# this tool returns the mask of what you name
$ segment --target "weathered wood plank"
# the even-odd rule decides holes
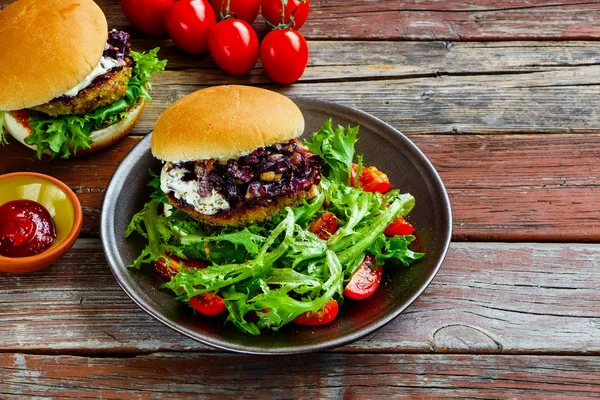
[[[144,134],[150,131],[159,115],[170,103],[184,95],[206,86],[229,83],[262,85],[289,95],[312,97],[357,107],[390,123],[408,134],[427,133],[486,133],[499,134],[533,132],[537,133],[598,132],[600,117],[596,106],[600,101],[600,65],[600,44],[587,42],[565,44],[532,42],[512,43],[502,47],[492,43],[397,43],[375,42],[364,43],[314,42],[309,68],[299,83],[286,87],[271,84],[261,68],[255,69],[250,77],[232,78],[216,68],[210,59],[204,58],[199,68],[189,68],[194,64],[170,47],[166,49],[167,58],[174,58],[172,68],[156,80],[154,97],[134,133]]]
[[[310,97],[359,108],[384,120],[408,134],[445,133],[505,134],[510,133],[579,133],[598,132],[600,112],[596,106],[600,101],[600,66],[562,68],[550,71],[528,73],[456,76],[441,75],[436,77],[410,77],[403,79],[363,80],[348,82],[297,83],[287,87],[273,85],[268,87],[289,96]],[[152,101],[146,109],[144,116],[134,132],[139,134],[149,132],[158,116],[170,103],[187,94],[206,86],[228,83],[247,83],[247,78],[235,79],[225,78],[218,72],[210,70],[186,70],[182,71],[167,71],[157,79]]]
[[[400,40],[499,40],[522,39],[599,39],[600,32],[597,28],[600,21],[600,3],[596,0],[541,0],[531,1],[503,0],[499,1],[481,0],[450,2],[439,0],[417,1],[404,1],[400,0],[348,2],[341,0],[312,0],[311,13],[301,32],[310,39],[377,39]],[[99,0],[98,3],[104,11],[111,27],[129,30],[137,36],[142,35],[131,27],[123,15],[118,0]],[[254,25],[261,35],[267,31],[266,25],[259,18]],[[13,0],[0,0],[0,6],[10,4]]]
[[[446,261],[431,285],[407,311],[382,329],[366,338],[341,349],[346,352],[409,352],[530,354],[537,353],[600,354],[600,245],[453,243]],[[0,274],[0,352],[16,351],[46,353],[115,354],[183,350],[205,350],[209,348],[182,336],[157,322],[136,306],[119,287],[106,265],[99,240],[84,239],[56,265],[36,273],[19,276]]]
[[[453,397],[487,399],[527,398],[532,399],[600,398],[600,384],[596,378],[600,373],[600,357],[497,356],[465,356],[365,354],[319,354],[271,358],[248,356],[193,353],[170,353],[122,359],[63,356],[44,356],[6,353],[0,355],[0,368],[3,378],[0,382],[0,392],[4,396],[21,398],[30,396],[116,399],[129,398],[208,398],[234,397],[242,399],[343,398],[403,398],[410,396],[433,399]]]
[[[309,41],[310,49],[310,58],[308,68],[302,78],[309,81],[333,79],[400,77],[409,77],[413,75],[438,75],[446,73],[463,74],[473,73],[477,74],[505,72],[535,72],[549,70],[554,67],[597,65],[600,59],[600,43],[593,41],[521,41],[499,42],[464,42],[442,41],[421,42],[403,41],[324,41]],[[132,39],[132,48],[143,52],[160,46],[159,56],[168,60],[167,68],[180,70],[185,68],[218,69],[210,56],[203,55],[197,56],[187,54],[178,48],[169,39]],[[252,75],[253,79],[265,81],[260,75],[264,75],[259,61]],[[219,75],[234,79],[223,72],[217,71]]]
[[[580,39],[597,38],[600,33],[597,28],[600,17],[600,4],[596,1],[580,1],[576,0],[558,1],[507,1],[477,0],[456,2],[432,1],[372,1],[347,3],[342,0],[316,0],[310,18],[303,29],[310,38],[331,38],[331,31],[336,32],[336,38],[345,39],[359,38],[364,39],[384,38],[394,40],[459,40],[556,39]]]
[[[454,221],[454,240],[513,241],[600,241],[600,198],[598,194],[600,178],[600,164],[597,159],[600,152],[600,135],[411,135],[412,139],[430,159],[441,175],[451,198]],[[33,152],[17,144],[0,149],[0,173],[27,170],[48,173],[64,181],[76,191],[84,207],[84,236],[97,236],[99,232],[99,214],[105,189],[112,173],[122,158],[138,141],[140,137],[130,137],[106,151],[92,156],[71,160],[38,161]]]
[[[262,85],[289,95],[313,97],[360,108],[396,126],[407,134],[426,133],[490,133],[495,134],[533,132],[561,133],[572,132],[598,132],[598,109],[595,105],[600,102],[599,76],[600,44],[596,42],[555,43],[527,42],[512,42],[505,45],[490,43],[329,42],[311,42],[312,53],[309,66],[299,83],[286,87],[271,84],[259,64],[250,77],[230,77],[216,67],[210,58],[189,58],[167,45],[164,56],[173,61],[169,68],[174,68],[156,79],[154,99],[134,133],[143,134],[151,130],[155,120],[170,103],[184,95],[206,86],[231,83]]]
[[[600,199],[598,195],[600,176],[598,135],[495,136],[489,137],[467,135],[440,137],[425,135],[411,138],[425,152],[441,175],[449,192],[453,208],[454,236],[457,240],[548,241],[575,241],[588,240],[598,242],[600,238]]]
[[[378,40],[527,40],[544,39],[548,40],[567,39],[575,40],[600,38],[600,32],[597,28],[600,21],[600,3],[596,0],[550,0],[528,1],[506,0],[499,1],[481,0],[450,2],[440,0],[418,1],[403,1],[399,0],[348,2],[341,0],[312,0],[311,13],[301,32],[309,39]],[[114,0],[97,0],[106,15],[110,27],[128,30],[136,37],[144,36],[130,25],[122,13],[119,2]],[[269,30],[259,17],[253,25],[261,37]],[[0,7],[10,4],[14,0],[0,0]]]

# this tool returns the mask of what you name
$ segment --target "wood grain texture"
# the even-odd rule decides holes
[[[345,352],[412,352],[529,354],[533,353],[600,354],[600,251],[600,245],[453,243],[445,262],[432,284],[403,314],[382,329],[359,341],[337,350]],[[18,276],[0,273],[0,352],[21,352],[77,354],[135,354],[161,351],[210,350],[204,346],[173,331],[154,320],[134,304],[117,284],[104,260],[100,242],[95,239],[80,239],[74,248],[57,264],[40,272]]]
[[[164,54],[171,62],[169,70],[155,80],[154,100],[149,104],[134,134],[144,134],[150,131],[162,110],[180,97],[206,86],[231,83],[259,85],[292,96],[312,97],[359,108],[384,120],[408,134],[455,133],[497,134],[518,133],[579,133],[598,132],[600,116],[596,106],[600,101],[600,42],[547,43],[539,42],[484,43],[336,42],[311,42],[311,58],[306,72],[298,83],[288,87],[271,84],[259,64],[249,77],[230,77],[216,67],[209,57],[189,57],[170,46],[166,46]],[[141,48],[147,48],[149,43],[145,41]]]
[[[0,393],[4,398],[43,397],[120,399],[189,398],[285,399],[312,398],[398,398],[415,397],[431,399],[455,398],[504,399],[524,398],[531,399],[580,399],[600,397],[600,384],[596,378],[600,373],[600,357],[498,356],[424,355],[356,354],[322,354],[282,357],[266,357],[193,353],[169,353],[122,359],[108,358],[84,358],[68,356],[44,356],[6,353],[0,355]]]
[[[560,0],[501,1],[485,0],[446,2],[437,0],[427,1],[405,1],[401,0],[387,1],[374,0],[350,3],[340,0],[318,0],[313,3],[312,20],[308,21],[303,29],[310,38],[331,38],[331,31],[337,32],[336,39],[366,39],[385,38],[391,40],[460,40],[555,39],[586,39],[597,38],[599,34],[597,27],[600,16],[600,3],[596,1]]]
[[[309,39],[349,39],[424,40],[465,40],[598,39],[600,32],[597,28],[600,21],[600,3],[596,0],[530,0],[526,1],[510,0],[481,0],[449,2],[441,0],[411,1],[400,0],[347,2],[343,0],[311,0],[311,14],[301,31]],[[123,15],[118,0],[97,0],[108,19],[110,27],[129,30],[136,36],[142,36],[128,22]],[[268,30],[260,18],[253,24],[261,36]],[[0,6],[10,4],[14,0],[0,0]]]
[[[346,79],[396,77],[409,77],[413,75],[439,75],[445,73],[463,74],[474,73],[522,72],[538,72],[560,67],[588,66],[598,64],[600,57],[600,45],[595,41],[523,41],[489,42],[432,41],[424,42],[402,41],[358,41],[310,40],[310,56],[308,69],[303,77],[310,81],[348,78]],[[190,55],[177,48],[170,39],[132,39],[132,48],[141,51],[147,51],[156,47],[160,47],[159,55],[168,60],[167,69],[173,70],[192,69],[217,69],[216,65],[209,55]],[[262,73],[260,60],[252,74],[252,79],[266,81],[266,78],[257,76]],[[226,76],[225,73],[214,74]]]
[[[498,134],[521,133],[597,133],[600,112],[596,106],[600,101],[600,66],[564,68],[552,71],[510,74],[506,73],[486,75],[419,77],[377,79],[342,82],[297,83],[288,87],[260,85],[280,92],[288,96],[309,97],[358,108],[388,122],[406,134]],[[161,112],[174,101],[203,87],[227,83],[246,84],[246,80],[237,80],[223,77],[219,72],[215,81],[209,71],[185,70],[164,72],[157,80],[152,100],[133,133],[144,134],[150,131]]]
[[[454,226],[453,234],[454,240],[513,241],[600,241],[600,198],[598,194],[600,178],[600,134],[580,135],[411,135],[411,139],[420,147],[439,172],[449,193],[452,205]],[[130,137],[104,152],[91,156],[70,160],[38,161],[32,151],[16,144],[0,149],[0,173],[27,170],[48,173],[62,180],[75,190],[84,208],[84,236],[98,236],[100,210],[105,189],[114,170],[122,158],[138,141],[140,137]]]

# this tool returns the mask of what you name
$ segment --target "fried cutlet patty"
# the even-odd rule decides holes
[[[283,207],[299,204],[318,185],[321,179],[320,165],[322,158],[312,153],[295,138],[286,143],[259,148],[247,155],[219,163],[215,159],[166,164],[161,172],[161,189],[167,196],[171,204],[200,221],[213,225],[245,225],[271,217]]]
[[[243,226],[262,221],[275,215],[283,208],[287,206],[295,206],[301,203],[308,193],[301,193],[296,196],[291,198],[281,197],[277,197],[273,203],[265,204],[257,204],[242,208],[232,210],[228,210],[212,215],[203,214],[195,210],[193,206],[175,198],[172,192],[166,195],[169,203],[173,206],[185,212],[197,220],[213,226]]]
[[[103,56],[119,63],[119,65],[94,78],[92,82],[73,96],[61,95],[44,104],[36,106],[30,109],[53,116],[68,115],[82,115],[93,111],[98,108],[114,103],[126,94],[134,63],[130,56],[130,35],[126,32],[114,30],[108,31],[108,37]]]
[[[128,58],[126,66],[114,68],[104,74],[99,76],[87,87],[82,90],[74,97],[66,96],[61,96],[54,99],[49,102],[32,108],[33,110],[45,113],[51,116],[68,115],[81,115],[92,111],[100,107],[113,103],[125,95],[130,77],[132,73],[132,61]]]

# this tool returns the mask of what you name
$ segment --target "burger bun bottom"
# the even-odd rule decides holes
[[[72,156],[79,156],[91,154],[101,150],[115,143],[128,134],[135,125],[139,119],[145,106],[145,99],[141,99],[126,111],[126,116],[116,123],[100,130],[93,131],[90,136],[92,142],[89,149],[78,149],[76,154]],[[6,112],[4,116],[4,124],[8,132],[17,140],[24,145],[34,150],[37,150],[37,146],[25,143],[26,137],[31,133],[31,129],[27,126],[23,125],[19,120],[12,116],[10,112]],[[47,151],[44,151],[45,154],[51,154]]]

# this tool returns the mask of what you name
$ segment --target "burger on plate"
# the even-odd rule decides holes
[[[7,145],[6,131],[20,142],[36,150],[40,158],[44,152],[53,157],[67,157],[95,152],[112,144],[127,134],[137,122],[149,96],[150,76],[164,69],[166,61],[157,60],[157,48],[145,54],[130,50],[129,33],[115,30],[108,31],[107,22],[102,10],[91,0],[19,0],[0,11],[0,142]]]
[[[320,166],[322,157],[313,154],[297,140],[304,130],[304,121],[301,111],[291,100],[280,94],[260,88],[233,85],[212,87],[195,92],[179,100],[166,109],[158,120],[151,137],[151,149],[154,156],[165,162],[160,175],[160,187],[171,205],[187,213],[197,220],[212,225],[243,225],[263,220],[274,214],[285,206],[296,204],[306,197],[321,180]]]
[[[334,127],[331,118],[301,143],[297,140],[304,129],[303,116],[297,106],[284,96],[267,90],[242,86],[220,86],[200,90],[177,101],[161,114],[149,141],[152,154],[165,162],[159,175],[152,168],[151,197],[131,218],[126,228],[122,224],[123,213],[117,218],[116,207],[131,213],[117,201],[125,196],[137,202],[139,181],[128,188],[140,164],[154,167],[157,163],[147,158],[147,141],[124,163],[109,186],[103,209],[103,240],[111,250],[106,253],[112,266],[121,270],[116,275],[123,276],[124,264],[136,269],[152,263],[157,275],[165,281],[159,288],[171,290],[178,299],[205,317],[223,315],[243,332],[256,335],[268,329],[277,330],[291,322],[312,327],[331,323],[336,318],[342,297],[360,301],[373,294],[381,281],[386,260],[395,259],[395,264],[407,266],[424,255],[408,249],[415,237],[410,234],[414,229],[404,219],[415,204],[414,196],[392,188],[387,175],[373,166],[363,167],[363,157],[354,154],[359,127]],[[149,307],[148,311],[162,319],[163,311]],[[138,240],[130,244],[121,241],[135,234]],[[388,230],[399,224],[406,228],[401,232]],[[146,288],[154,280],[132,285]],[[176,308],[161,299],[161,304],[172,310]],[[125,280],[132,282],[142,276],[137,274]]]

